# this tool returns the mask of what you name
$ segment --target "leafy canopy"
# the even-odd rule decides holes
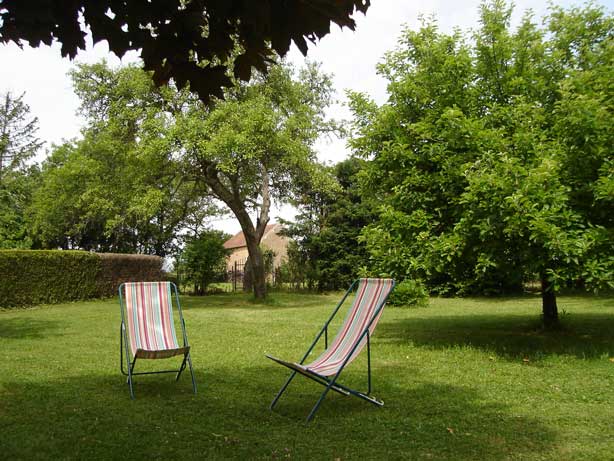
[[[81,139],[54,148],[49,158],[44,162],[41,184],[35,194],[31,209],[32,231],[42,247],[79,248],[93,250],[164,255],[175,252],[179,237],[186,231],[197,232],[203,227],[205,218],[217,211],[198,185],[185,179],[175,158],[172,141],[167,135],[172,125],[172,112],[189,98],[187,92],[175,92],[167,87],[157,89],[147,74],[134,66],[113,71],[104,63],[78,66],[72,73],[76,91],[82,102],[80,110],[88,122]]]
[[[320,134],[336,130],[338,125],[324,116],[324,109],[332,99],[332,85],[329,77],[312,64],[297,72],[288,64],[274,65],[267,74],[257,74],[250,83],[238,83],[221,98],[206,105],[186,91],[171,85],[159,88],[153,84],[148,73],[135,66],[113,69],[102,63],[80,66],[72,73],[76,91],[82,100],[81,111],[88,123],[83,141],[61,147],[47,164],[44,185],[37,199],[34,213],[37,230],[45,244],[94,248],[123,248],[165,254],[182,227],[192,227],[195,234],[211,207],[211,197],[225,204],[240,223],[245,235],[254,271],[264,271],[264,263],[258,245],[268,221],[271,203],[291,200],[299,191],[298,181],[316,189],[335,189],[335,180],[317,161],[314,145]],[[254,287],[265,280],[254,276]],[[50,197],[64,197],[57,204]]]
[[[37,48],[41,43],[50,45],[55,41],[60,42],[62,55],[73,59],[79,49],[85,49],[86,30],[90,30],[94,43],[106,39],[110,50],[120,58],[129,50],[139,51],[144,69],[153,72],[152,77],[157,85],[168,83],[172,78],[180,90],[188,84],[207,103],[211,96],[223,97],[223,87],[232,87],[231,72],[236,78],[246,81],[250,80],[253,67],[263,73],[275,59],[276,53],[284,57],[293,41],[305,56],[307,52],[307,40],[314,42],[329,33],[331,22],[354,30],[355,23],[351,16],[355,10],[365,13],[370,4],[370,0],[316,0],[312,1],[286,0],[244,1],[240,0],[173,0],[159,1],[137,0],[124,1],[108,0],[78,0],[67,2],[63,0],[21,0],[12,2],[3,2],[0,6],[0,43],[14,42],[19,45],[24,41]]]

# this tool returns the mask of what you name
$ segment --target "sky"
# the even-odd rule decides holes
[[[366,15],[358,13],[354,16],[357,26],[355,31],[333,25],[330,33],[317,43],[310,46],[307,58],[321,63],[322,71],[332,75],[339,103],[329,109],[329,115],[341,119],[348,119],[351,115],[344,103],[344,93],[347,89],[366,93],[379,104],[386,102],[386,81],[376,74],[376,67],[387,51],[393,50],[404,27],[419,29],[421,16],[434,16],[441,31],[450,32],[456,27],[466,31],[478,28],[479,0],[372,0]],[[31,114],[39,119],[38,137],[45,142],[45,148],[79,136],[84,121],[77,114],[79,101],[73,91],[68,73],[75,63],[61,56],[59,46],[20,49],[14,44],[0,45],[0,94],[9,91],[16,95],[24,93],[24,101],[30,106]],[[122,62],[109,52],[105,42],[92,46],[90,41],[86,51],[78,54],[75,62],[93,63],[105,58],[112,65],[137,61],[135,52],[126,56]],[[316,145],[320,161],[335,163],[350,155],[344,141],[323,139]],[[547,12],[549,0],[516,0],[512,24],[517,24],[523,12],[530,8],[538,20]],[[241,228],[233,218],[214,222],[214,226],[232,234]],[[273,209],[273,221],[280,216],[286,219],[292,219],[294,212],[289,206]],[[299,66],[304,62],[303,56],[294,47],[287,58]],[[559,0],[552,3],[565,7],[581,5],[585,2]],[[602,5],[609,11],[614,11],[614,0],[598,0],[597,4]],[[45,151],[41,151],[38,161],[45,157]]]

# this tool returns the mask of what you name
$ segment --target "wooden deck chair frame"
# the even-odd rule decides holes
[[[325,350],[328,350],[328,327],[350,294],[358,289],[361,280],[375,280],[373,279],[358,279],[353,282],[324,325],[299,363],[288,362],[268,355],[266,356],[272,360],[293,370],[290,376],[270,404],[270,409],[273,410],[278,401],[296,375],[298,373],[326,387],[306,419],[306,423],[311,421],[328,393],[330,389],[345,396],[352,395],[378,406],[385,404],[371,395],[372,386],[371,375],[370,329],[374,322],[378,320],[390,294],[394,289],[396,282],[391,279],[382,279],[391,283],[389,291],[374,309],[373,314],[349,350],[338,371],[334,375],[325,376],[312,371],[302,366],[321,338],[324,337]],[[366,336],[367,360],[367,392],[362,392],[352,389],[337,382],[339,377],[347,365],[355,358],[354,353]]]
[[[121,284],[119,288],[119,296],[121,316],[120,337],[120,371],[127,379],[131,399],[135,399],[133,385],[133,377],[137,375],[172,373],[176,373],[176,377],[175,381],[178,381],[183,371],[188,365],[191,375],[192,385],[194,394],[198,393],[193,370],[190,352],[190,348],[186,332],[185,323],[179,299],[177,286],[171,282],[132,282]],[[127,306],[124,294],[126,286],[139,285],[146,285],[150,284],[164,285],[168,291],[168,300],[171,319],[173,306],[175,303],[179,316],[182,333],[183,347],[171,349],[148,350],[138,349],[133,354],[131,351],[131,346],[128,339],[128,330],[126,326]],[[135,372],[134,369],[138,358],[147,359],[169,358],[183,354],[183,361],[178,369],[144,372]],[[172,324],[173,335],[175,328]],[[126,371],[124,368],[124,361],[125,359]],[[173,295],[176,302],[173,303]]]

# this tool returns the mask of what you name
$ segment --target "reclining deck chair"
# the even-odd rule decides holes
[[[362,278],[352,284],[299,363],[289,362],[267,355],[272,360],[291,369],[292,373],[270,405],[271,410],[298,372],[326,387],[307,418],[307,423],[312,419],[330,389],[344,395],[353,395],[379,406],[384,404],[370,395],[371,387],[370,338],[383,311],[385,303],[395,284],[393,279],[366,279]],[[367,348],[368,388],[366,393],[356,391],[338,383],[337,381],[341,373],[348,364],[357,357],[366,344]],[[352,304],[337,334],[330,345],[328,345],[328,329],[329,325],[345,301],[355,288],[356,293]],[[326,346],[324,352],[309,364],[303,364],[323,335]]]
[[[176,285],[170,282],[136,282],[120,284],[119,295],[121,315],[120,344],[120,370],[127,378],[131,398],[134,399],[133,382],[133,376],[145,374],[176,373],[176,381],[178,381],[187,364],[191,373],[193,392],[197,392],[190,354],[190,347],[188,343],[185,327],[185,323],[179,301],[178,293]],[[135,373],[134,370],[137,359],[159,359],[172,357],[183,354],[183,361],[178,369]],[[174,290],[175,302],[183,335],[183,347],[178,345],[173,317],[173,298],[171,290]],[[124,352],[127,369],[124,371]]]

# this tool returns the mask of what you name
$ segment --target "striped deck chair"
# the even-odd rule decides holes
[[[145,374],[176,373],[176,381],[178,381],[187,364],[191,372],[193,390],[196,395],[196,386],[185,327],[185,323],[179,301],[178,293],[176,285],[170,282],[136,282],[120,284],[119,295],[121,315],[120,344],[120,370],[127,378],[131,398],[134,399],[133,382],[133,376]],[[159,359],[172,357],[183,354],[183,361],[178,369],[135,373],[134,369],[137,359]],[[173,300],[172,289],[183,335],[183,346],[179,346],[176,335],[173,314]],[[127,370],[124,370],[124,353]]]
[[[307,417],[307,422],[312,419],[330,389],[344,395],[353,395],[379,406],[384,403],[371,396],[371,377],[370,338],[383,311],[385,303],[395,284],[393,279],[383,279],[363,278],[354,282],[345,294],[299,363],[289,362],[267,355],[272,360],[291,369],[292,373],[271,403],[270,408],[273,409],[281,396],[295,376],[299,373],[327,387]],[[340,384],[337,381],[341,373],[348,364],[357,357],[366,344],[367,348],[368,388],[366,393],[357,391]],[[329,325],[347,298],[355,290],[355,297],[337,334],[329,346],[328,341],[328,329]],[[325,350],[314,360],[307,364],[303,364],[323,335]]]

